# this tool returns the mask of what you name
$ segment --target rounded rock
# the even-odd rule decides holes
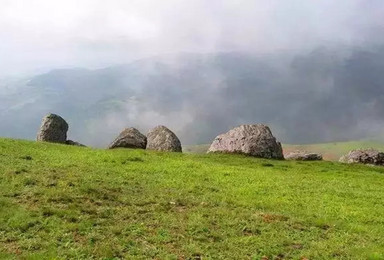
[[[182,152],[182,148],[181,143],[177,136],[170,130],[167,127],[163,126],[157,126],[148,132],[147,137],[147,144],[146,149],[153,150],[161,151],[178,152]]]
[[[58,143],[65,143],[67,138],[67,132],[69,127],[66,121],[61,117],[55,114],[49,114],[43,118],[41,126],[37,135],[37,141],[53,142]]]
[[[114,141],[110,144],[108,148],[110,149],[117,148],[128,148],[141,149],[145,149],[147,144],[147,137],[135,128],[131,127],[132,128],[125,128]]]
[[[208,153],[213,152],[234,153],[238,153],[261,158],[276,159],[284,159],[283,154],[281,143],[277,142],[271,131],[268,126],[261,124],[255,124],[253,125],[242,125],[235,128],[227,132],[216,137],[209,148]]]

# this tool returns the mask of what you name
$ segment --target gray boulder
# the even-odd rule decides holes
[[[307,161],[314,161],[321,160],[323,159],[321,154],[314,153],[310,153],[305,151],[296,151],[289,153],[286,157],[285,155],[285,159],[290,160]]]
[[[61,117],[55,114],[49,114],[43,118],[41,126],[37,135],[37,141],[42,141],[60,143],[65,143],[67,138],[68,125],[66,121]]]
[[[371,149],[356,149],[358,150],[353,150],[348,153],[348,154],[341,157],[339,161],[345,163],[357,163],[373,165],[379,165],[383,166],[384,164],[384,153],[377,150]]]
[[[271,131],[268,126],[261,124],[256,124],[254,125],[242,125],[233,129],[226,133],[220,135],[216,137],[209,148],[208,153],[213,152],[235,153],[239,153],[261,158],[280,159],[284,159],[283,154],[281,143],[277,142]]]
[[[146,149],[152,150],[163,151],[178,152],[182,152],[181,142],[175,134],[165,126],[158,126],[149,131],[147,135],[147,144]]]
[[[108,148],[110,149],[117,148],[132,148],[145,149],[147,144],[147,137],[141,133],[135,128],[130,127],[132,128],[125,128],[114,141],[110,144]]]

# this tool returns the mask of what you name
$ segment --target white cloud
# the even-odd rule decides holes
[[[369,4],[362,0],[344,0],[340,1],[326,0],[300,1],[296,0],[227,0],[223,1],[189,0],[132,0],[128,1],[120,0],[0,0],[0,54],[2,58],[0,65],[0,75],[8,73],[17,73],[28,70],[66,66],[102,66],[114,63],[122,63],[145,56],[173,52],[187,51],[206,52],[218,50],[222,51],[239,50],[257,52],[268,52],[285,49],[299,50],[319,45],[344,43],[349,44],[361,41],[361,31],[376,24],[380,24],[384,6],[383,1],[373,1]]]

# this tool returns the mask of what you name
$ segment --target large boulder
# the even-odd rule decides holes
[[[305,151],[297,151],[289,153],[286,157],[285,155],[285,159],[290,160],[307,161],[314,161],[321,160],[323,159],[321,154],[307,152]]]
[[[226,133],[220,135],[216,137],[209,148],[208,152],[239,153],[262,158],[280,159],[284,159],[283,154],[281,143],[277,142],[271,131],[268,126],[261,124],[256,124],[254,125],[242,125],[233,129]]]
[[[348,153],[348,154],[341,157],[339,161],[345,163],[357,163],[373,165],[379,165],[383,166],[384,164],[384,153],[377,150],[371,149],[356,149],[358,150],[353,150]]]
[[[41,126],[39,131],[37,135],[37,141],[42,141],[60,143],[65,143],[67,138],[68,125],[66,121],[61,117],[55,114],[49,114],[43,118]]]
[[[145,149],[147,144],[147,137],[141,133],[135,128],[130,127],[132,128],[125,128],[114,141],[110,144],[108,148],[110,149],[117,148],[134,148]]]
[[[163,151],[178,152],[182,152],[181,142],[175,134],[165,126],[158,126],[149,131],[147,135],[147,144],[146,149],[153,150]]]

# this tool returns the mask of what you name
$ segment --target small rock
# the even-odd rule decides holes
[[[285,158],[285,159],[290,160],[308,161],[314,161],[321,160],[323,159],[321,154],[314,153],[310,153],[305,151],[296,151],[288,154]]]
[[[70,145],[77,146],[86,147],[86,146],[78,142],[71,140],[66,140],[65,144]]]
[[[339,161],[345,163],[358,163],[372,165],[378,165],[383,166],[384,164],[384,153],[374,149],[356,149],[358,150],[353,150],[348,153],[348,154],[341,157]]]

